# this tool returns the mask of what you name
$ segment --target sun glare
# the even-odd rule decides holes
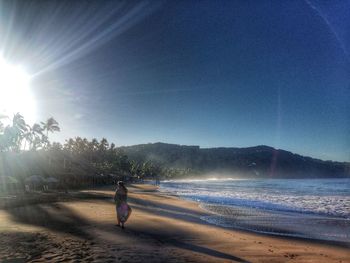
[[[4,59],[0,58],[0,114],[8,116],[11,119],[14,114],[18,112],[26,118],[24,119],[30,123],[35,122],[36,116],[36,106],[35,101],[30,89],[30,77],[28,73],[20,66],[14,65],[7,63]],[[6,123],[6,120],[1,120]]]

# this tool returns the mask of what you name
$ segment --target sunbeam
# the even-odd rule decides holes
[[[92,18],[86,14],[77,16],[73,15],[72,17],[76,22],[65,34],[65,35],[68,42],[61,46],[59,40],[57,43],[53,43],[56,47],[56,59],[48,59],[51,63],[48,64],[33,76],[36,76],[55,69],[70,63],[94,51],[112,39],[123,33],[152,13],[160,6],[159,2],[151,4],[147,2],[141,2],[131,8],[127,8],[122,4],[113,5],[110,7],[106,6],[94,14]],[[53,56],[51,55],[47,54],[47,56]],[[116,17],[118,19],[112,19]]]

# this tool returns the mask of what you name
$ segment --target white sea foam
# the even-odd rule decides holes
[[[209,177],[211,178],[199,179],[186,179],[168,180],[164,180],[161,182],[166,183],[184,183],[201,182],[220,181],[226,181],[243,180],[247,180],[245,179],[230,178],[225,178]]]
[[[161,190],[169,191],[187,199],[198,201],[205,210],[209,211],[213,214],[201,218],[210,223],[222,226],[278,235],[284,235],[347,242],[350,238],[350,179],[296,180],[232,180],[232,178],[224,180],[214,178],[210,180],[195,180],[169,181],[161,183]]]
[[[162,183],[162,188],[175,193],[180,196],[200,202],[241,206],[284,211],[290,211],[321,214],[350,218],[350,180],[346,179],[333,180],[250,180],[240,181],[229,179],[224,180],[218,179],[210,180],[167,181]]]

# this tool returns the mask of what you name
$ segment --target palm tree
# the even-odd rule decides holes
[[[43,131],[46,131],[46,135],[42,137],[43,140],[46,146],[47,146],[48,142],[48,133],[50,132],[54,133],[52,132],[60,131],[60,128],[58,122],[52,117],[51,117],[45,122],[41,122]]]
[[[4,130],[4,125],[1,121],[0,123],[0,132],[1,134]]]
[[[30,142],[28,143],[29,145],[29,150],[33,141],[33,139],[31,131],[31,127],[29,125],[28,127],[29,131],[24,134],[23,136],[25,140],[24,143],[23,149],[24,151],[26,150],[27,142]]]
[[[41,122],[43,131],[46,131],[46,135],[42,134],[42,138],[41,142],[44,144],[46,149],[48,149],[50,144],[49,140],[48,139],[48,135],[49,131],[53,133],[53,132],[60,131],[60,128],[58,122],[52,117],[51,117],[45,122]],[[48,158],[49,164],[49,168],[51,165],[51,158],[49,154]]]
[[[39,124],[36,123],[31,126],[28,125],[28,130],[24,135],[25,140],[24,151],[26,147],[26,143],[29,142],[29,150],[36,150],[37,148],[41,143],[41,139],[40,139],[43,134],[42,135],[43,130]]]
[[[17,127],[19,129],[23,130],[27,130],[27,126],[23,117],[20,113],[16,113],[13,118],[12,123],[13,127]]]
[[[43,126],[43,130],[46,130],[46,135],[48,138],[48,132],[53,132],[51,133],[58,131],[59,133],[60,129],[58,122],[52,117],[51,117],[45,122],[41,122],[41,123]]]
[[[38,124],[36,123],[30,128],[33,142],[31,146],[31,149],[37,149],[35,148],[39,145],[33,143],[36,142],[34,141],[39,142],[41,141],[40,138],[43,134],[43,128]]]
[[[8,126],[4,128],[3,132],[0,136],[0,150],[1,152],[6,151],[8,151],[13,143],[11,130],[10,127],[11,126]]]
[[[12,127],[6,127],[5,130],[8,128],[8,131],[12,138],[11,139],[11,145],[13,150],[18,151],[20,150],[23,138],[28,129],[24,119],[22,115],[18,113],[16,113],[13,118],[12,121]]]

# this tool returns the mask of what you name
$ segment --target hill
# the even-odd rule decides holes
[[[158,164],[163,167],[178,169],[185,169],[195,174],[206,174],[215,173],[224,176],[229,176],[253,178],[323,178],[350,177],[350,163],[345,162],[325,161],[292,153],[287,151],[263,145],[259,146],[243,148],[227,148],[223,147],[217,148],[201,148],[198,146],[190,146],[161,143],[151,143],[131,146],[120,147],[129,158],[138,162],[143,162],[150,161]]]

